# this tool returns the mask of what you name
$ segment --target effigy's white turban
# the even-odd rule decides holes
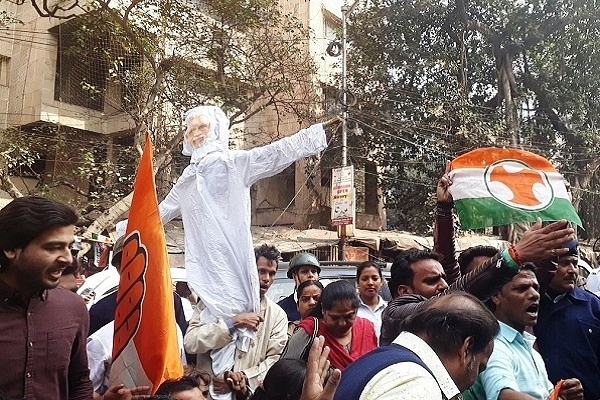
[[[229,133],[229,127],[230,121],[222,110],[216,106],[199,106],[186,111],[185,118],[186,129],[188,128],[191,121],[196,117],[203,116],[207,119],[210,125],[208,135],[201,147],[209,143],[214,142],[225,149],[228,149]],[[183,154],[187,156],[192,155],[194,149],[187,141],[186,135],[184,135],[183,150]]]

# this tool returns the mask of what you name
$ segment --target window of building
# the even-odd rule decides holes
[[[132,134],[113,138],[113,160],[111,160],[116,166],[119,173],[118,181],[124,188],[131,187],[135,177],[137,166],[139,161],[134,146],[134,135]]]
[[[377,214],[378,212],[379,199],[378,192],[378,176],[377,167],[375,163],[369,162],[365,164],[364,171],[365,171],[364,178],[365,195],[364,198],[365,209],[365,213],[370,214]]]
[[[283,209],[289,205],[293,205],[293,201],[296,193],[295,179],[296,163],[293,163],[280,173],[268,179],[269,179],[269,188],[272,188],[272,192],[268,195],[269,201],[273,201],[274,205],[278,208]]]
[[[59,25],[51,29],[51,33],[55,35],[58,42],[55,81],[54,99],[63,102],[101,111],[104,109],[104,95],[108,70],[106,63],[99,57],[95,57],[93,49],[97,47],[98,42],[105,40],[100,33],[93,44],[90,38],[86,39],[76,35],[78,24],[76,19]],[[87,48],[89,52],[82,50]]]
[[[0,55],[0,86],[9,86],[10,61],[10,57],[2,55]]]
[[[17,164],[9,169],[9,175],[13,176],[17,176],[23,178],[28,178],[39,179],[43,177],[46,171],[46,162],[48,157],[47,153],[38,152],[33,159],[31,165],[21,164]]]
[[[332,173],[332,168],[330,167],[326,167],[326,166],[321,168],[321,186],[326,188],[330,188],[331,187]]]
[[[113,108],[119,100],[121,105],[125,109],[136,107],[138,98],[138,82],[130,78],[136,74],[128,74],[129,71],[139,69],[141,65],[141,55],[129,51],[108,31],[101,29],[92,36],[88,33],[84,34],[80,28],[81,22],[77,18],[56,26],[50,30],[57,40],[57,54],[54,93],[55,100],[88,108],[99,111],[104,111],[105,103],[113,103]],[[113,82],[109,89],[109,79]],[[111,77],[111,69],[115,77]],[[107,96],[107,90],[111,93]]]
[[[331,40],[338,38],[341,32],[341,19],[332,12],[324,8],[323,11],[323,20],[324,38]]]
[[[340,114],[342,111],[341,105],[338,100],[339,89],[325,84],[321,84],[322,96],[322,106],[325,113],[329,115]]]
[[[131,53],[123,56],[119,61],[119,69],[121,73],[119,80],[119,85],[121,106],[125,109],[129,110],[136,109],[138,105],[140,91],[139,90],[139,83],[135,77],[136,74],[130,74],[127,72],[141,69],[142,61],[140,54]]]

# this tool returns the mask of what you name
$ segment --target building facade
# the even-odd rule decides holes
[[[114,165],[129,163],[129,173],[134,174],[135,151],[133,137],[137,122],[124,110],[126,97],[131,95],[130,89],[109,79],[111,66],[98,61],[91,54],[89,58],[74,56],[68,49],[77,44],[73,35],[73,20],[39,16],[32,6],[3,2],[0,7],[19,20],[0,34],[0,130],[15,129],[14,136],[4,135],[11,140],[29,141],[33,162],[26,170],[4,166],[18,190],[25,194],[52,189],[53,194],[62,199],[78,202],[83,205],[90,201],[89,193],[102,190],[107,181],[117,176],[94,176],[92,160],[103,160]],[[336,102],[335,77],[339,73],[340,58],[327,55],[326,48],[332,41],[340,38],[342,1],[324,0],[280,0],[282,10],[298,18],[312,33],[303,46],[317,66],[317,72],[308,86],[298,88],[298,95],[305,96],[307,88],[316,88],[315,101],[311,106],[311,115],[300,121],[291,113],[283,114],[273,107],[266,108],[233,130],[232,147],[249,148],[267,143],[340,112]],[[296,228],[329,227],[331,169],[338,166],[336,157],[329,155],[319,160],[311,159],[295,163],[277,176],[258,182],[252,189],[252,223],[259,226],[286,225]],[[368,163],[357,167],[357,228],[378,230],[385,229],[385,214],[377,184],[377,166]],[[143,61],[130,55],[123,58],[123,63],[133,68]],[[99,34],[94,40],[110,42],[110,38]],[[179,175],[175,167],[171,172],[172,178]],[[180,118],[178,114],[172,124],[180,124]],[[9,198],[8,192],[1,192],[0,197]],[[80,173],[85,168],[90,168],[90,174]]]

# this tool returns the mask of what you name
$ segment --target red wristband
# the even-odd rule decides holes
[[[522,266],[524,264],[524,260],[523,259],[516,248],[513,244],[511,244],[508,249],[510,257],[520,266]]]

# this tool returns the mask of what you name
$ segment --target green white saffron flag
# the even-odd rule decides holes
[[[480,148],[460,156],[452,161],[450,175],[452,182],[449,190],[453,197],[462,229],[472,229],[521,222],[534,222],[538,217],[545,221],[553,221],[564,219],[582,226],[581,220],[572,205],[561,174],[544,158],[530,152],[516,149]]]

